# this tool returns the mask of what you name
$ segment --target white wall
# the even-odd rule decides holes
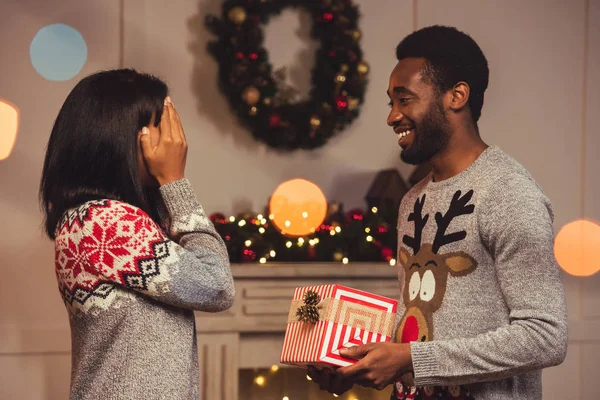
[[[3,0],[0,4],[0,97],[18,105],[21,111],[20,135],[10,158],[0,163],[0,215],[2,227],[0,238],[0,398],[54,399],[67,397],[69,377],[69,324],[54,281],[52,244],[41,236],[37,191],[44,149],[52,123],[68,92],[80,78],[97,70],[129,66],[158,74],[170,84],[172,96],[184,123],[190,146],[187,171],[207,211],[237,212],[249,207],[258,211],[279,182],[299,176],[317,182],[330,200],[343,201],[347,207],[364,206],[363,197],[376,171],[396,166],[407,178],[412,168],[399,162],[395,137],[385,123],[387,78],[395,63],[394,46],[414,28],[436,23],[455,25],[476,38],[490,61],[491,77],[480,126],[485,141],[497,144],[524,164],[544,188],[556,208],[556,228],[582,216],[600,220],[599,139],[600,76],[600,0],[471,1],[397,0],[358,1],[362,12],[363,50],[371,68],[370,83],[361,115],[352,126],[319,150],[280,155],[255,142],[232,116],[216,82],[216,62],[203,50],[211,36],[202,25],[205,14],[219,12],[220,0],[185,1],[105,0],[101,2],[22,0]],[[600,392],[594,381],[600,364],[600,274],[586,279],[566,277],[570,313],[571,341],[566,363],[545,372],[545,399],[596,399]],[[67,82],[48,82],[35,72],[29,60],[29,43],[37,31],[47,24],[63,22],[79,30],[88,44],[88,61],[79,75]],[[302,76],[299,66],[312,49],[297,13],[287,12],[267,28],[267,45],[276,66],[289,64],[293,74]],[[125,32],[120,36],[121,20]]]

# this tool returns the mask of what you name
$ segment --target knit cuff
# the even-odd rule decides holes
[[[433,386],[437,385],[438,379],[436,379],[440,376],[439,365],[437,360],[434,342],[419,342],[415,341],[410,343],[411,356],[412,360],[414,376],[414,383],[416,387],[429,386]]]
[[[202,209],[189,180],[184,178],[179,180],[168,183],[160,187],[160,191],[170,215],[175,216],[192,213]]]

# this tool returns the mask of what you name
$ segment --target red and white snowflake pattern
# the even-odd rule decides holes
[[[129,289],[144,291],[152,290],[151,281],[169,281],[169,272],[165,266],[165,261],[174,253],[167,237],[148,215],[140,209],[118,201],[105,200],[86,203],[76,209],[68,211],[57,232],[55,244],[55,258],[56,274],[60,291],[67,305],[84,311],[92,307],[107,308],[119,292],[126,297]]]

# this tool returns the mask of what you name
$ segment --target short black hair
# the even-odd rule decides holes
[[[40,200],[45,219],[45,233],[54,240],[57,226],[66,211],[90,200],[109,199],[123,201],[140,208],[161,225],[165,209],[163,201],[142,184],[138,164],[138,132],[152,121],[153,115],[155,126],[159,124],[168,90],[167,85],[156,77],[129,69],[121,69],[99,72],[82,79],[69,94],[58,114],[48,141],[39,192]]]
[[[468,35],[453,27],[435,25],[418,30],[405,37],[398,45],[396,49],[396,56],[399,61],[406,58],[423,58],[427,61],[422,72],[423,78],[436,87],[438,93],[442,93],[452,88],[457,82],[464,81],[470,86],[470,95],[468,103],[472,116],[475,122],[479,120],[484,100],[484,93],[488,86],[489,74],[488,63],[482,51],[475,41]]]

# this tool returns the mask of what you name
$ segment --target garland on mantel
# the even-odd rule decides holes
[[[341,204],[332,202],[329,206],[329,213],[322,224],[317,228],[314,234],[302,237],[288,237],[279,232],[269,218],[268,211],[263,214],[246,213],[228,218],[220,213],[210,214],[210,219],[226,244],[231,262],[235,263],[298,262],[313,261],[349,263],[354,261],[387,262],[394,265],[397,245],[396,236],[395,221],[385,219],[375,206],[365,211],[356,208],[345,213]]]
[[[367,81],[369,66],[363,58],[359,43],[361,35],[358,25],[359,11],[351,0],[225,0],[222,6],[222,15],[218,17],[209,15],[205,21],[207,28],[219,38],[208,45],[208,49],[219,64],[219,85],[234,112],[247,127],[255,138],[274,148],[284,150],[311,149],[323,146],[328,139],[348,126],[359,114],[359,105],[363,102]],[[278,14],[286,7],[301,7],[310,13],[312,20],[311,36],[319,42],[312,71],[312,84],[308,99],[302,102],[298,97],[298,90],[286,83],[286,69],[282,68],[274,71],[269,60],[269,53],[264,46],[262,25],[266,24],[271,17]]]

